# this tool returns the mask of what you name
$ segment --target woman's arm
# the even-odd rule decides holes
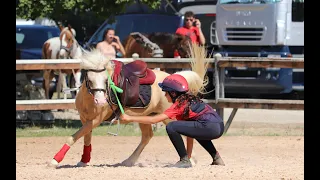
[[[115,36],[116,41],[117,39],[117,44],[119,45],[119,49],[123,57],[125,57],[126,53],[124,48],[118,36]]]
[[[126,53],[124,48],[120,41],[118,43],[120,47],[120,51],[122,55],[122,57],[125,57]]]
[[[199,19],[194,20],[196,21],[196,27],[198,27],[199,33],[199,40],[201,45],[204,45],[205,43],[205,38],[202,31],[201,27],[201,23]]]
[[[120,119],[125,121],[132,122],[136,122],[146,124],[152,124],[157,123],[163,121],[167,119],[169,119],[169,117],[165,114],[161,114],[153,116],[130,116],[126,114],[122,114],[120,117]]]
[[[205,44],[205,38],[201,29],[200,27],[199,29],[199,33],[200,37],[199,35],[200,44],[203,45]]]

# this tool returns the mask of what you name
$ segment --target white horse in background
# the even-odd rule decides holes
[[[77,59],[81,57],[83,51],[84,51],[75,38],[76,34],[75,30],[69,25],[66,27],[59,25],[61,32],[59,37],[54,37],[47,40],[44,44],[42,48],[42,59],[67,59],[69,58],[73,59]],[[58,88],[58,97],[59,99],[61,89],[60,84],[62,85],[62,91],[68,89],[66,79],[67,75],[73,74],[75,81],[75,87],[78,89],[81,85],[80,77],[81,79],[81,73],[80,69],[65,70],[52,69],[50,70],[44,70],[43,76],[44,80],[43,85],[45,92],[46,99],[50,99],[49,94],[50,83],[53,78],[55,74],[59,75]]]

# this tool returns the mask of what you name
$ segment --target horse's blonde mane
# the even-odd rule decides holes
[[[111,61],[111,58],[104,56],[102,52],[100,50],[96,49],[91,49],[91,51],[84,53],[83,54],[80,58],[81,62],[80,63],[80,68],[83,69],[101,69],[105,68],[109,71],[114,69],[113,68],[110,59]]]

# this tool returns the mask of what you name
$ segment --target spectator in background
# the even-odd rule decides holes
[[[107,28],[104,33],[103,36],[103,41],[102,41],[98,43],[96,48],[100,50],[104,55],[112,58],[116,58],[117,54],[119,57],[124,57],[126,53],[122,44],[118,36],[115,36],[115,32],[114,29],[108,28]],[[119,55],[119,51],[122,54],[120,55]]]
[[[196,43],[200,45],[204,45],[205,43],[205,38],[202,32],[201,27],[201,23],[199,19],[195,19],[194,14],[192,11],[186,11],[184,15],[184,26],[182,27],[180,27],[176,30],[176,34],[185,35],[185,36],[189,36],[193,43]]]

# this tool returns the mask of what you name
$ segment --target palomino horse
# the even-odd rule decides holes
[[[83,154],[81,160],[77,165],[84,167],[90,162],[92,147],[91,149],[92,130],[106,120],[110,120],[118,107],[114,91],[111,90],[114,84],[123,89],[123,93],[119,94],[119,100],[123,106],[126,114],[133,115],[148,115],[161,113],[171,105],[167,100],[164,93],[157,84],[170,74],[157,70],[152,70],[147,68],[146,63],[140,60],[136,60],[125,65],[121,61],[111,60],[106,57],[97,49],[92,50],[82,56],[81,69],[85,70],[84,81],[76,97],[76,107],[80,115],[80,118],[83,126],[75,133],[71,136],[67,138],[67,141],[51,161],[48,165],[52,167],[57,167],[62,160],[69,149],[77,140],[84,136],[84,145]],[[205,85],[204,76],[206,72],[207,65],[205,56],[194,58],[191,64],[192,70],[177,72],[187,79],[191,93],[196,94],[201,91]],[[125,166],[133,166],[143,150],[153,136],[152,128],[150,124],[139,124],[142,135],[140,143],[130,157],[123,161],[120,165]],[[162,122],[166,124],[170,121],[169,119]]]
[[[48,39],[44,44],[42,50],[42,59],[65,59],[70,58],[75,59],[79,58],[82,54],[82,50],[80,46],[75,38],[75,30],[70,26],[63,28],[65,27],[60,26],[61,31],[60,36]],[[81,75],[80,69],[76,69],[74,70],[62,70],[59,72],[54,72],[58,70],[44,70],[43,77],[44,78],[43,87],[45,91],[45,95],[47,99],[50,99],[49,93],[50,83],[56,73],[60,73],[59,80],[59,85],[61,81],[63,91],[67,88],[66,79],[66,75],[73,74],[75,81],[75,87],[78,88],[80,87],[81,83],[80,81]]]
[[[173,58],[175,50],[178,50],[179,53],[182,59],[190,56],[189,48],[189,44],[191,44],[191,41],[189,37],[181,35],[169,33],[156,32],[158,33],[144,34],[142,34],[152,42],[158,45],[163,51],[163,58]],[[136,53],[138,54],[140,58],[151,58],[152,56],[152,50],[146,46],[145,42],[139,37],[134,37],[130,34],[124,41],[124,48],[126,52],[126,57],[131,58],[132,54]]]

